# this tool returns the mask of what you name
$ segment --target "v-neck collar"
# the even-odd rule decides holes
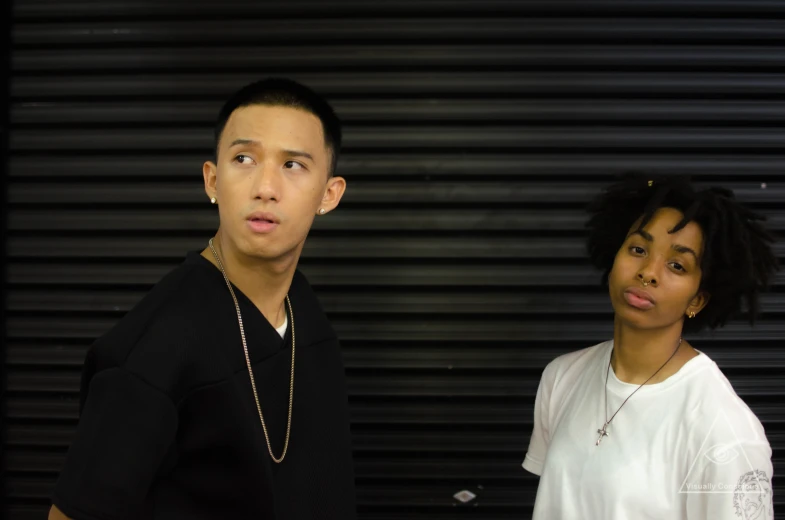
[[[291,341],[290,323],[282,339],[275,327],[267,319],[255,305],[233,282],[232,286],[240,308],[245,334],[250,356],[256,360],[265,358],[287,347],[287,342]],[[233,308],[233,302],[221,271],[211,262],[202,256],[200,252],[189,252],[186,261],[195,263],[204,268],[210,273],[210,280],[219,283],[225,293],[229,303]],[[288,306],[286,310],[288,317]],[[233,309],[232,314],[236,314]],[[239,327],[239,323],[234,325]]]

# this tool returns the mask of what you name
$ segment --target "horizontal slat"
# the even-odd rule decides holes
[[[426,178],[452,176],[471,177],[492,175],[497,177],[532,176],[555,177],[562,176],[603,177],[630,170],[717,177],[748,175],[750,186],[755,189],[757,177],[785,178],[785,155],[732,155],[724,153],[675,155],[666,151],[656,154],[605,154],[595,153],[545,154],[537,153],[515,154],[510,153],[474,154],[464,151],[460,154],[408,152],[404,154],[357,153],[349,151],[341,154],[338,172],[350,179],[387,176],[406,182],[413,182],[413,178]],[[149,157],[132,154],[101,155],[92,150],[81,156],[52,153],[10,157],[9,172],[12,178],[36,179],[42,177],[64,177],[72,184],[74,178],[97,177],[108,180],[118,177],[128,177],[136,182],[176,177],[187,178],[194,189],[200,184],[202,163],[210,158],[207,154],[194,153],[181,156],[166,155]],[[555,201],[557,196],[568,196],[576,185],[586,187],[589,183],[571,183],[563,183],[558,193],[540,193],[539,196],[548,196],[547,201]],[[581,197],[588,196],[582,190]]]
[[[416,487],[410,486],[402,489],[401,485],[374,486],[365,485],[358,489],[357,501],[359,506],[373,506],[377,508],[426,507],[464,506],[453,498],[454,494],[464,489],[466,485],[462,486],[420,482]],[[495,482],[483,484],[478,489],[474,480],[470,478],[473,491],[477,497],[474,501],[482,504],[483,508],[491,508],[533,505],[534,494],[530,492],[522,492],[520,487],[502,487]],[[10,498],[43,498],[50,494],[55,483],[54,478],[25,476],[9,478]],[[520,469],[519,465],[510,484],[521,480],[534,479],[532,475]],[[451,480],[466,478],[461,475],[455,475]],[[507,475],[511,474],[508,467]]]
[[[342,238],[311,236],[305,246],[304,255],[325,258],[473,258],[580,258],[584,257],[582,245],[579,240],[531,239],[525,241],[488,237],[462,238],[438,237],[429,238],[405,237],[388,238],[355,236]],[[25,257],[56,258],[61,257],[84,258],[180,258],[184,251],[201,250],[206,246],[209,235],[202,237],[128,237],[124,238],[102,237],[37,237],[31,236],[9,237],[7,249],[9,257]]]
[[[467,259],[562,259],[584,260],[585,256],[583,239],[576,237],[560,238],[475,236],[467,237],[436,236],[432,237],[408,236],[383,237],[354,235],[349,237],[327,237],[319,235],[310,237],[303,251],[304,257],[323,258],[414,258]],[[204,237],[164,237],[160,236],[138,237],[119,237],[115,235],[104,237],[87,236],[83,237],[55,236],[11,236],[7,243],[7,253],[11,259],[18,257],[63,258],[131,258],[181,258],[184,251],[201,250],[205,248],[210,235],[206,233]],[[773,247],[778,256],[785,257],[785,242],[778,242]]]
[[[465,472],[456,473],[450,480],[466,479],[466,483],[428,482],[418,482],[416,487],[398,484],[376,485],[364,485],[358,489],[357,500],[359,506],[390,511],[404,508],[410,514],[414,508],[422,512],[427,508],[449,508],[461,511],[465,509],[472,509],[471,518],[499,518],[499,508],[508,508],[512,507],[529,508],[534,505],[535,489],[524,490],[515,484],[537,478],[518,467],[519,473],[507,472],[512,478],[502,483],[479,475],[477,479],[465,476]],[[55,482],[52,478],[40,477],[36,479],[27,476],[10,479],[11,497],[16,498],[33,498],[47,496]],[[469,490],[477,497],[468,503],[463,505],[452,496],[463,489]],[[432,516],[428,518],[444,519],[444,515]],[[479,517],[476,511],[482,511],[487,516]],[[776,508],[780,504],[775,497],[774,502]],[[453,518],[466,518],[465,510],[463,515]],[[536,481],[530,484],[536,486]]]
[[[585,312],[595,314],[612,312],[605,290],[598,287],[598,295],[540,293],[512,294],[505,292],[482,292],[458,293],[454,291],[444,292],[408,292],[376,290],[372,292],[322,292],[319,297],[327,313],[359,314],[376,313],[436,314],[558,313]],[[146,294],[146,290],[131,291],[59,290],[46,289],[38,290],[9,290],[6,296],[6,310],[12,312],[40,311],[45,312],[127,312]],[[773,312],[785,312],[785,295],[766,295],[762,308]]]
[[[329,224],[334,219],[346,215],[358,225],[362,225],[362,217],[354,219],[352,212],[344,212],[345,207],[355,204],[373,204],[386,203],[405,213],[413,210],[411,204],[427,204],[432,208],[444,204],[485,205],[546,203],[571,204],[582,211],[592,197],[600,193],[606,183],[569,182],[473,181],[458,182],[406,180],[395,182],[372,182],[350,179],[348,189],[341,201],[340,211],[332,213],[329,218],[315,220]],[[44,182],[32,178],[23,182],[11,183],[8,187],[8,202],[15,205],[34,204],[40,207],[56,203],[59,207],[71,205],[76,206],[122,204],[146,207],[145,214],[156,212],[148,207],[152,204],[165,204],[179,214],[187,208],[177,208],[177,204],[206,205],[207,198],[203,187],[199,181],[157,182],[141,181],[116,183],[82,182]],[[757,182],[751,180],[744,182],[695,182],[696,190],[719,184],[734,191],[737,198],[744,203],[778,203],[785,199],[785,182]],[[542,226],[548,226],[551,219],[561,215],[574,219],[588,216],[581,211],[554,208],[528,211],[524,207],[515,211],[519,214],[543,216]],[[782,212],[768,211],[769,215],[778,222]],[[464,214],[470,219],[474,210],[464,210]]]
[[[785,22],[777,19],[693,19],[595,18],[589,23],[579,18],[506,18],[479,16],[468,18],[440,17],[438,24],[429,19],[401,18],[402,12],[381,18],[369,17],[355,23],[338,23],[333,19],[288,19],[284,25],[278,20],[261,18],[249,20],[238,17],[229,23],[217,24],[213,21],[169,19],[164,22],[156,20],[141,22],[126,20],[87,23],[82,21],[38,23],[34,21],[14,24],[11,41],[16,45],[45,45],[61,47],[70,45],[155,44],[216,44],[241,43],[257,44],[264,42],[278,44],[284,39],[296,38],[297,42],[353,42],[396,41],[439,42],[447,40],[468,41],[546,41],[561,43],[568,41],[593,41],[630,43],[671,42],[780,42],[785,28]],[[623,9],[624,3],[617,6]]]
[[[600,342],[612,335],[612,322],[571,319],[569,328],[564,326],[564,320],[491,320],[484,316],[456,321],[428,318],[413,319],[409,318],[364,319],[360,320],[339,316],[331,320],[339,338],[345,341],[472,341],[501,342],[517,340],[522,341],[571,341]],[[19,316],[10,316],[7,321],[7,337],[18,339],[41,339],[64,338],[85,340],[97,338],[112,327],[117,319],[101,317],[79,317],[65,318],[54,316],[39,317]],[[736,322],[729,324],[719,333],[703,332],[695,338],[715,339],[719,342],[768,340],[773,341],[785,340],[785,320],[759,321],[752,330],[748,325]]]
[[[551,231],[571,231],[577,234],[583,234],[588,216],[581,210],[527,210],[475,208],[468,206],[462,209],[356,209],[344,208],[324,218],[316,218],[312,231],[348,232],[353,231],[403,231],[422,232],[455,231],[466,232],[501,231],[540,231],[545,234]],[[7,218],[8,230],[16,232],[33,231],[104,231],[210,232],[218,228],[218,215],[215,209],[206,204],[203,209],[141,209],[137,210],[53,209],[9,210]],[[767,218],[767,229],[785,232],[785,212],[761,211]]]
[[[444,398],[503,398],[520,397],[532,401],[535,397],[539,382],[538,378],[524,378],[519,374],[499,373],[489,376],[485,373],[474,373],[461,370],[444,369],[433,373],[423,372],[401,375],[389,372],[370,375],[351,374],[347,377],[348,395],[358,398],[379,397]],[[77,370],[44,372],[30,369],[11,369],[7,375],[7,390],[13,392],[30,394],[37,393],[73,392],[78,391],[81,373]],[[730,378],[735,391],[741,398],[760,397],[785,397],[785,389],[779,375],[768,375],[758,374],[754,376],[741,376]]]
[[[433,459],[412,458],[408,460],[402,457],[390,460],[367,462],[359,458],[354,461],[355,473],[358,479],[389,479],[412,478],[411,475],[416,475],[418,479],[496,479],[520,479],[527,478],[520,466],[520,462],[510,458],[498,459],[486,457],[481,460],[461,460],[457,458]],[[56,473],[61,469],[65,461],[65,453],[28,452],[22,453],[12,451],[6,455],[6,467],[8,472],[19,473]]]
[[[331,103],[344,124],[349,127],[353,124],[384,121],[394,123],[417,121],[432,122],[461,122],[470,121],[487,122],[520,121],[545,123],[567,121],[606,122],[693,122],[698,121],[725,122],[785,122],[785,103],[780,101],[688,100],[542,100],[534,101],[527,99],[434,99],[388,99],[382,100],[338,99]],[[221,103],[214,101],[182,101],[64,102],[20,102],[11,107],[11,125],[72,124],[76,126],[102,124],[147,124],[158,123],[168,125],[180,123],[214,125]]]
[[[562,148],[579,149],[663,149],[719,148],[723,150],[758,148],[781,149],[785,144],[785,129],[744,127],[736,128],[686,127],[670,128],[627,128],[596,126],[590,128],[570,126],[545,128],[532,126],[486,127],[480,131],[474,126],[456,125],[446,129],[434,126],[420,125],[400,127],[348,127],[344,132],[344,146],[351,149],[468,149],[472,150],[513,148],[518,149]],[[11,134],[9,147],[12,152],[98,150],[203,150],[209,154],[214,144],[211,129],[180,128],[176,129],[144,128],[124,129],[61,129],[17,130]]]
[[[420,480],[464,480],[469,479],[473,482],[488,480],[528,480],[532,478],[527,472],[521,469],[520,460],[509,458],[495,458],[486,456],[481,459],[439,458],[413,458],[399,457],[389,460],[368,462],[360,458],[355,461],[356,475],[358,479],[389,479],[416,478]],[[27,452],[10,452],[7,457],[6,465],[9,471],[17,474],[46,472],[51,473],[58,472],[65,462],[65,453]],[[776,466],[781,466],[783,461],[775,460]]]
[[[412,17],[427,15],[439,17],[461,15],[477,16],[484,13],[496,16],[500,13],[522,15],[548,14],[562,16],[566,13],[605,16],[645,15],[654,17],[658,15],[699,14],[705,17],[734,14],[746,16],[784,14],[785,7],[775,0],[747,0],[743,3],[729,0],[716,0],[709,2],[698,0],[639,0],[622,2],[611,0],[593,1],[590,6],[581,0],[562,0],[557,2],[541,0],[522,2],[503,0],[487,0],[481,3],[471,1],[435,0],[424,2],[413,0],[397,0],[393,2],[368,3],[361,0],[343,0],[331,2],[327,5],[315,0],[264,4],[249,3],[241,0],[227,0],[219,5],[204,2],[188,3],[189,9],[185,13],[180,2],[159,3],[154,0],[137,0],[133,2],[102,2],[98,0],[69,0],[58,2],[50,0],[29,0],[14,6],[14,18],[23,20],[41,18],[105,19],[112,17],[140,17],[156,19],[161,16],[181,18],[200,18],[224,20],[242,13],[244,17],[302,17],[304,12],[313,18],[344,16],[392,15],[397,17],[403,12]]]
[[[377,289],[372,292],[353,292],[321,291],[320,299],[327,313],[350,314],[425,314],[493,315],[504,314],[579,314],[610,315],[612,310],[606,289],[597,286],[595,294],[555,292],[535,292],[517,293],[488,291],[464,293],[454,291],[444,292],[403,292],[399,290],[385,291]],[[59,290],[49,288],[40,290],[26,289],[11,289],[6,295],[6,310],[15,313],[36,312],[105,313],[110,312],[125,313],[141,300],[148,290],[104,291],[82,289],[76,290]],[[785,293],[763,294],[760,299],[761,311],[769,313],[785,313]]]
[[[9,396],[5,398],[6,416],[3,420],[10,422],[16,420],[34,420],[52,423],[56,421],[70,421],[75,423],[78,419],[79,401],[77,394],[71,395],[61,395],[54,398],[50,397],[40,397],[23,396],[19,397]]]
[[[365,264],[360,271],[359,266],[345,263],[335,264],[324,264],[301,262],[299,268],[314,286],[338,287],[343,286],[366,287],[414,286],[485,287],[557,286],[566,287],[599,284],[600,273],[591,268],[583,261],[567,267],[549,264],[527,265],[495,265],[490,268],[485,265],[431,265],[419,262],[391,265]],[[38,264],[30,262],[8,264],[8,281],[12,284],[21,284],[46,287],[78,284],[96,286],[133,285],[150,285],[156,283],[167,273],[179,265],[179,259],[170,263],[144,264],[116,263],[108,264]],[[778,284],[785,284],[785,273],[780,273]]]
[[[381,452],[390,453],[394,452],[473,453],[524,453],[529,436],[520,432],[497,432],[488,430],[467,432],[455,431],[441,431],[425,434],[419,431],[373,432],[358,431],[353,433],[353,450],[360,456],[367,456]],[[75,425],[24,425],[12,424],[7,427],[7,446],[25,448],[68,448],[75,433]],[[475,441],[479,436],[484,441],[481,445]]]
[[[376,72],[372,74],[351,72],[309,73],[294,72],[286,75],[328,96],[417,95],[496,95],[510,94],[519,96],[527,94],[568,95],[579,98],[596,95],[614,95],[621,96],[654,94],[687,96],[738,95],[752,99],[759,95],[780,95],[785,75],[777,73],[735,73],[715,72],[693,73],[653,72],[562,73],[548,72],[410,72]],[[228,73],[212,76],[201,74],[136,74],[130,75],[59,75],[56,82],[48,76],[14,76],[11,80],[11,96],[16,99],[59,98],[85,98],[121,96],[164,96],[168,99],[186,96],[226,97],[239,87],[259,79],[259,73]]]
[[[99,70],[103,72],[135,70],[140,71],[164,70],[168,72],[185,71],[201,68],[217,71],[257,68],[273,73],[321,68],[328,60],[336,70],[404,68],[411,71],[420,68],[437,69],[487,67],[510,67],[547,70],[580,68],[595,71],[602,68],[643,70],[647,68],[698,71],[759,69],[763,67],[782,67],[785,63],[785,50],[780,47],[760,46],[685,46],[681,45],[657,46],[628,44],[616,47],[609,45],[523,45],[509,43],[505,45],[407,45],[326,45],[299,47],[268,45],[218,48],[194,46],[169,48],[163,53],[160,48],[114,49],[75,49],[17,50],[12,53],[12,73],[46,72],[57,73],[91,70]]]
[[[498,346],[486,345],[478,350],[474,344],[454,343],[447,347],[421,342],[413,342],[391,346],[360,340],[342,342],[342,349],[345,366],[352,373],[384,370],[401,371],[447,371],[451,370],[474,371],[502,370],[507,371],[527,371],[536,375],[552,360],[560,355],[589,346],[586,341],[577,340],[573,342],[556,344],[549,340],[541,344],[529,343],[523,349],[514,337],[508,346]],[[7,341],[6,359],[9,367],[40,367],[81,369],[91,340],[73,344],[64,344],[55,340],[49,341],[38,341],[34,343]],[[691,343],[719,365],[722,370],[731,374],[738,369],[776,370],[785,368],[785,354],[776,342],[756,344],[756,348],[740,352],[732,343],[714,339],[690,339]]]
[[[450,453],[459,455],[494,454],[505,454],[513,458],[525,453],[530,434],[518,431],[510,432],[497,432],[489,430],[468,432],[456,431],[435,431],[431,433],[424,433],[420,431],[406,431],[384,432],[363,431],[353,432],[353,448],[357,457],[386,456],[399,453]],[[54,448],[67,449],[72,440],[76,429],[73,425],[12,425],[7,428],[7,446],[14,448]],[[785,446],[785,433],[767,433],[767,438],[773,447]]]
[[[387,399],[380,401],[366,400],[350,403],[351,421],[353,425],[381,426],[388,427],[394,425],[412,425],[450,428],[457,423],[468,425],[496,425],[500,427],[519,426],[525,428],[531,428],[533,413],[533,403],[524,403],[493,399],[480,402],[458,402],[450,400],[436,404],[426,399],[414,399],[401,399],[391,402]],[[76,394],[55,397],[31,396],[8,396],[7,401],[7,416],[10,421],[31,420],[44,420],[49,421],[66,420],[74,422],[78,419],[79,400]],[[778,420],[775,411],[784,422],[785,418],[781,408],[773,409],[770,414],[773,420]],[[434,408],[438,408],[438,413],[434,413]]]
[[[388,399],[380,400],[362,400],[350,399],[350,417],[353,425],[386,428],[402,426],[455,429],[454,425],[459,424],[472,427],[486,425],[496,428],[520,428],[521,436],[528,436],[533,422],[533,401],[520,399],[509,400],[492,399],[465,401],[458,401],[449,399],[436,401],[419,398],[399,398],[392,402]],[[75,395],[55,398],[40,396],[9,396],[7,400],[7,417],[10,422],[18,422],[23,420],[70,421],[74,425],[78,418],[79,398]],[[763,404],[748,402],[749,406],[762,422],[773,428],[785,427],[785,408],[781,405]]]
[[[397,375],[388,373],[382,379],[376,375],[365,376],[355,375],[347,378],[349,396],[361,397],[469,397],[528,397],[533,399],[537,388],[537,380],[521,380],[519,375],[496,375],[491,378],[483,374],[450,373],[445,370],[443,374]],[[41,372],[37,370],[12,369],[7,374],[7,391],[30,394],[40,392],[48,393],[78,391],[81,374],[79,370]],[[759,377],[756,381],[758,392],[767,392],[773,396],[774,387],[764,378]]]
[[[471,509],[473,517],[477,520],[519,520],[523,517],[528,518],[531,514],[531,507],[522,511],[517,508],[507,508],[501,511],[496,509],[477,509],[470,503],[466,505],[458,504],[451,507],[439,507],[437,511],[430,508],[423,510],[402,504],[398,508],[382,507],[380,511],[374,511],[371,507],[359,506],[358,512],[363,520],[402,520],[402,514],[417,515],[427,515],[429,520],[465,520],[467,509]],[[11,504],[7,509],[9,517],[15,520],[39,520],[46,517],[51,505],[46,501],[36,505],[24,504]]]
[[[480,209],[410,209],[405,211],[344,209],[325,218],[315,219],[313,230],[336,231],[382,230],[390,231],[429,231],[536,230],[570,230],[582,233],[587,217],[583,212],[577,211],[568,212],[564,211],[553,212]],[[11,210],[8,215],[8,229],[12,231],[113,231],[144,230],[164,232],[169,231],[212,231],[218,228],[218,215],[215,209],[206,203],[203,209],[190,210],[186,209],[155,210],[151,209],[129,210]],[[772,229],[785,229],[785,213],[776,213],[771,223]]]

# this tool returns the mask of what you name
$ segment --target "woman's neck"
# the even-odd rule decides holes
[[[678,371],[686,362],[697,354],[692,347],[681,341],[682,327],[680,322],[664,329],[644,329],[634,328],[616,320],[614,335],[614,350],[611,362],[616,377],[622,381],[633,384],[642,384],[651,378],[647,383],[652,384],[663,381]]]

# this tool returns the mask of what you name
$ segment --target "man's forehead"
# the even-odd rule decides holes
[[[225,143],[230,143],[237,139],[255,140],[263,134],[268,137],[283,138],[298,141],[300,146],[305,145],[307,141],[316,140],[324,144],[324,135],[321,121],[313,114],[296,108],[264,105],[253,105],[239,108],[232,113],[225,127],[223,136]]]
[[[237,108],[230,116],[227,125],[270,125],[274,122],[279,125],[282,122],[288,123],[292,125],[302,126],[305,130],[322,130],[322,126],[321,122],[317,116],[305,110],[293,107],[272,105],[251,105]]]

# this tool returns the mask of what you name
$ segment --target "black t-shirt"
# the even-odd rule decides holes
[[[220,271],[198,253],[189,253],[184,263],[160,281],[144,299],[90,349],[84,367],[81,394],[81,414],[77,432],[53,495],[53,503],[71,519],[213,519],[244,518],[289,520],[310,519],[350,520],[356,518],[354,478],[344,367],[338,341],[304,275],[295,273],[289,294],[293,309],[296,337],[295,383],[290,443],[286,457],[280,465],[271,461],[253,395],[234,304]],[[234,287],[239,302],[258,394],[274,455],[279,458],[284,444],[288,411],[291,358],[291,322],[283,339],[246,296]]]

